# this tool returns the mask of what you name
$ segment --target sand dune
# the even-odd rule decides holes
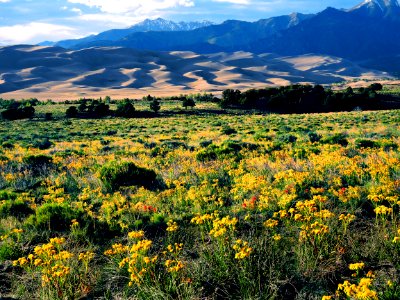
[[[313,55],[308,55],[293,57],[284,57],[273,54],[255,54],[246,52],[203,54],[177,51],[167,52],[140,51],[131,49],[114,47],[94,48],[72,51],[56,47],[20,46],[0,47],[0,98],[19,98],[36,97],[40,99],[73,99],[81,97],[97,97],[107,95],[117,98],[130,97],[139,97],[149,94],[164,96],[203,91],[218,93],[227,88],[244,89],[303,82],[326,84],[357,78],[368,79],[390,77],[387,73],[363,68],[356,64],[336,57]]]

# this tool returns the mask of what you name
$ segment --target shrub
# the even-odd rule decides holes
[[[380,143],[379,142],[367,139],[357,139],[355,142],[356,147],[359,148],[378,148],[380,147]]]
[[[398,150],[398,144],[391,140],[384,140],[380,142],[381,146],[385,151],[394,150],[394,151]]]
[[[323,137],[315,132],[309,132],[308,135],[308,137],[311,143],[319,142],[321,139]]]
[[[114,191],[118,190],[121,186],[140,186],[151,190],[160,188],[161,182],[157,178],[157,174],[152,170],[147,169],[136,166],[133,162],[127,162],[119,163],[115,161],[101,168],[100,173],[100,177],[104,184],[108,190]]]
[[[7,200],[1,205],[0,206],[0,216],[1,218],[5,218],[9,216],[12,216],[17,218],[21,220],[25,218],[34,213],[34,212],[26,202],[18,200],[14,201],[15,200]]]
[[[156,99],[154,99],[150,104],[150,109],[156,113],[161,109],[160,102]]]
[[[30,155],[23,158],[23,162],[29,167],[35,169],[37,169],[49,166],[52,164],[52,157],[45,155]]]
[[[293,135],[289,134],[286,134],[278,136],[278,139],[277,139],[279,142],[288,144],[291,143],[295,143],[297,141],[297,137]]]
[[[9,142],[4,142],[2,145],[3,148],[6,149],[14,149],[15,147],[13,143]]]
[[[0,245],[0,263],[1,261],[10,260],[14,260],[20,257],[23,253],[21,249],[20,245],[14,242],[8,243],[5,242]]]
[[[186,109],[189,107],[193,108],[194,107],[196,106],[194,99],[190,97],[185,97],[182,102],[182,106]]]
[[[337,144],[346,147],[348,144],[347,135],[343,133],[337,133],[333,135],[325,138],[320,142],[327,144]]]
[[[45,113],[45,120],[47,120],[48,121],[53,119],[53,113],[49,112],[47,113]]]
[[[32,146],[41,150],[45,150],[48,149],[54,145],[48,138],[44,138],[44,139],[34,141],[32,145],[34,145]]]
[[[35,214],[29,217],[26,221],[26,225],[31,225],[40,230],[65,231],[70,230],[71,220],[81,220],[83,213],[70,207],[68,204],[64,204],[46,203],[37,209]]]
[[[228,135],[236,134],[238,132],[235,129],[228,126],[227,126],[223,128],[222,131],[223,134]]]
[[[135,109],[132,103],[128,102],[129,101],[125,101],[123,102],[118,104],[115,114],[116,116],[121,117],[130,118],[135,116]]]
[[[34,116],[35,110],[32,106],[27,106],[21,107],[21,106],[17,108],[11,108],[4,111],[1,114],[4,119],[11,120],[16,120],[20,119],[31,118]]]
[[[70,106],[66,111],[66,117],[71,118],[73,118],[77,116],[78,114],[78,109],[74,106]]]

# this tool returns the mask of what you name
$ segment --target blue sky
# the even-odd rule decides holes
[[[114,28],[125,28],[147,18],[155,18],[160,17],[177,21],[208,20],[216,22],[221,22],[228,19],[237,19],[251,21],[294,12],[313,13],[320,11],[329,6],[340,8],[351,8],[363,0],[218,0],[0,0],[0,45],[27,43],[35,43],[46,40],[54,41],[85,36]]]

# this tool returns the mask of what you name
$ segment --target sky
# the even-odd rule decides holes
[[[101,32],[110,29],[129,27],[147,18],[154,19],[159,17],[175,21],[196,21],[207,20],[219,23],[229,19],[253,21],[274,16],[288,14],[292,12],[311,13],[319,12],[329,6],[337,8],[352,8],[363,0],[0,0],[0,45],[21,44],[33,44],[45,41],[57,41],[66,39],[77,38]]]

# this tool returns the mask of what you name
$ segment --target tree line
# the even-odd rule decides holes
[[[350,111],[356,109],[369,110],[373,110],[395,108],[400,108],[400,98],[392,95],[384,95],[377,93],[384,88],[380,83],[375,83],[366,88],[362,88],[354,89],[350,87],[342,91],[335,91],[327,89],[320,85],[300,85],[300,84],[278,87],[271,87],[263,89],[252,89],[242,92],[239,90],[228,89],[224,91],[222,97],[219,102],[220,107],[227,108],[256,109],[266,111],[282,113],[304,113],[323,112]]]

